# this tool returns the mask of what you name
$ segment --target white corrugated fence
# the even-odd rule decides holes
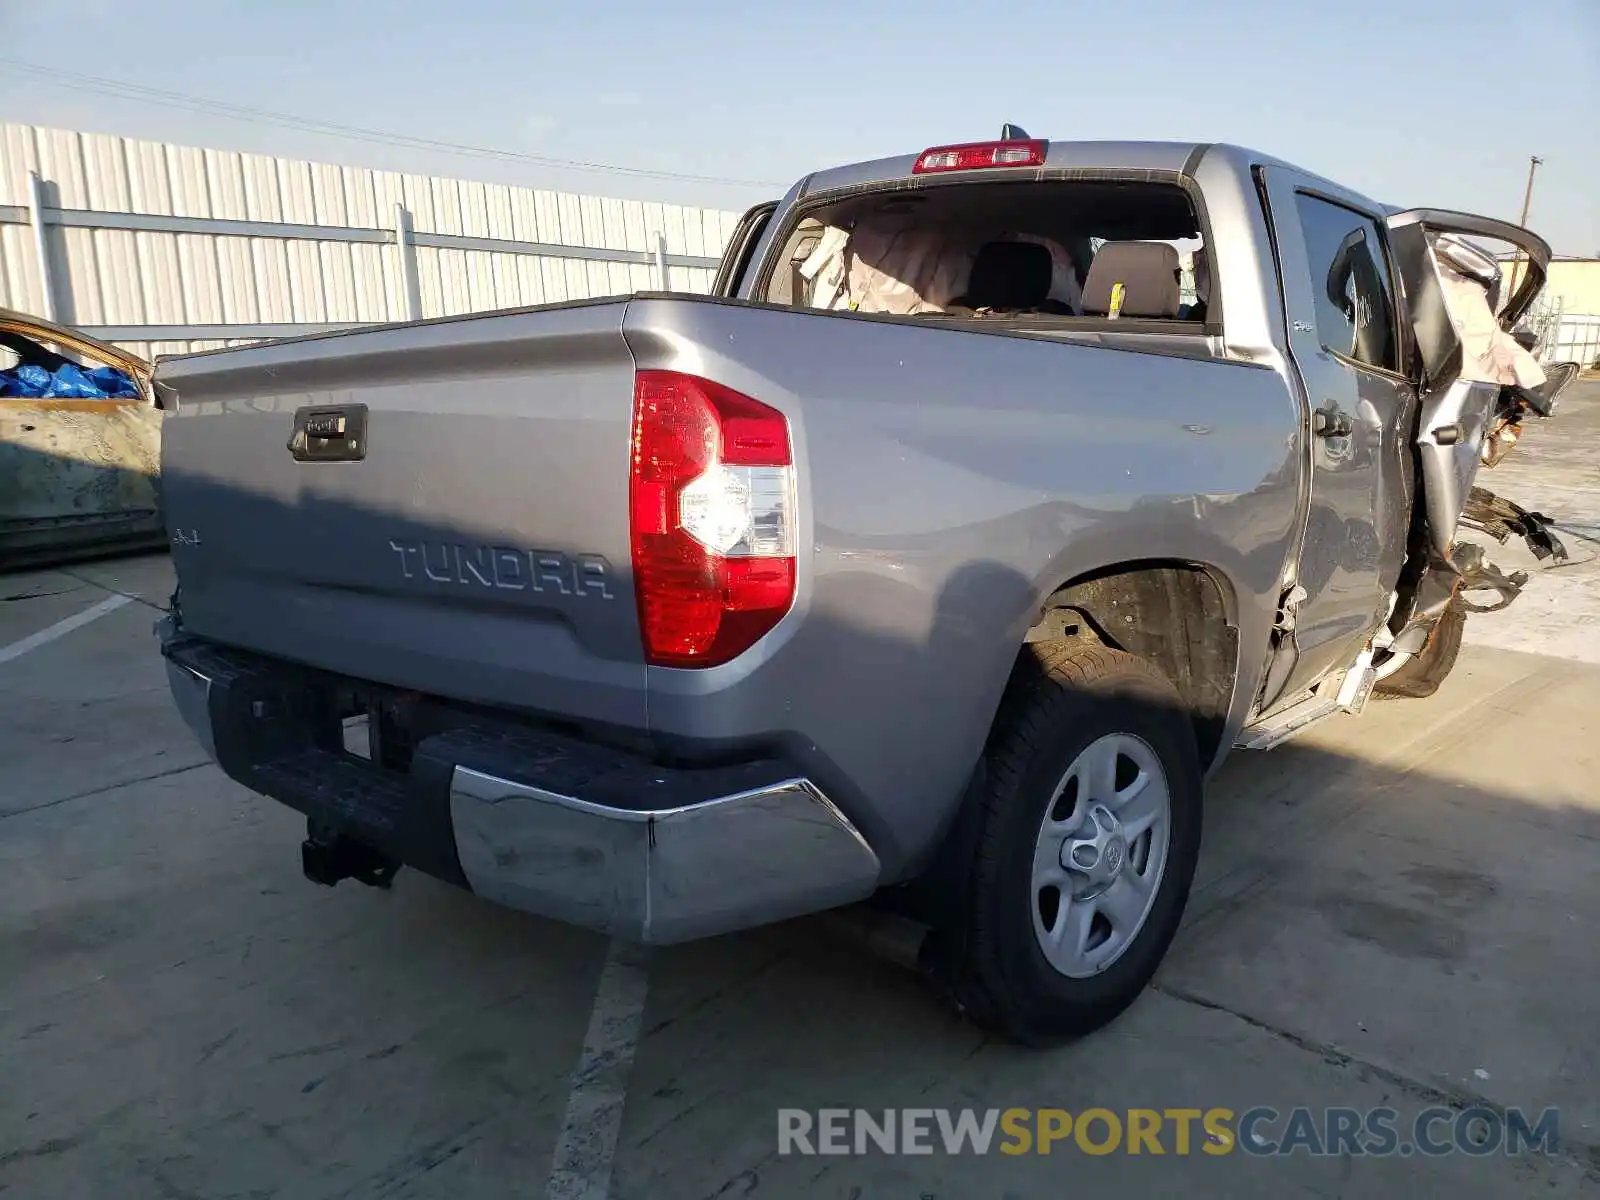
[[[1586,369],[1600,369],[1600,315],[1562,314],[1553,321],[1547,334],[1541,357],[1548,362],[1576,361]]]
[[[647,290],[706,291],[739,213],[327,164],[16,124],[0,124],[0,306],[49,317],[148,356],[349,325],[439,316]]]

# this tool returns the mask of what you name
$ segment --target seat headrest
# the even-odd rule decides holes
[[[974,259],[963,301],[968,308],[986,308],[1031,310],[1042,306],[1050,293],[1053,274],[1053,264],[1049,249],[1043,245],[1014,241],[990,241],[981,247]]]
[[[1127,241],[1105,243],[1094,257],[1084,289],[1083,306],[1085,313],[1104,316],[1109,313],[1114,285],[1122,283],[1124,293],[1119,315],[1123,317],[1175,317],[1179,308],[1179,258],[1176,248],[1167,243]]]

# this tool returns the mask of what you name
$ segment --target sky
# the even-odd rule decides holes
[[[0,57],[46,69],[45,77],[0,62],[0,116],[8,120],[197,145],[611,195],[740,209],[778,195],[809,170],[995,135],[1006,120],[1048,139],[1134,138],[1237,142],[1286,159],[1389,203],[1462,209],[1517,220],[1532,154],[1540,156],[1529,223],[1562,254],[1600,257],[1600,0],[1340,0],[1319,4],[1263,0],[1056,0],[1050,3],[807,0],[806,4],[608,0],[449,0],[0,0]],[[74,73],[295,117],[537,156],[747,182],[695,182],[488,159],[370,141],[70,87]]]

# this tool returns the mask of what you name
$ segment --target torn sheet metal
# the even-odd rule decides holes
[[[1550,557],[1557,563],[1566,562],[1569,556],[1565,546],[1552,531],[1552,519],[1541,513],[1528,510],[1481,487],[1473,487],[1462,513],[1461,523],[1486,533],[1503,546],[1513,534],[1523,538],[1531,553],[1541,561]]]
[[[1413,209],[1391,214],[1387,221],[1395,261],[1403,283],[1425,391],[1438,391],[1461,379],[1464,365],[1496,382],[1499,370],[1492,367],[1496,339],[1484,323],[1484,307],[1494,324],[1506,330],[1515,328],[1545,285],[1551,253],[1548,243],[1527,229],[1490,218],[1438,209]],[[1517,285],[1508,299],[1501,294],[1507,285],[1498,262],[1468,238],[1509,243],[1525,258]],[[1453,305],[1446,301],[1441,260],[1457,278],[1474,282],[1481,292],[1475,299],[1468,285],[1455,284],[1461,302]],[[1461,328],[1481,333],[1475,364],[1464,363]],[[1487,370],[1482,360],[1487,349],[1490,365]]]
[[[1508,607],[1518,598],[1529,577],[1527,571],[1517,571],[1508,575],[1495,565],[1483,558],[1481,548],[1471,544],[1464,544],[1460,548],[1466,561],[1461,571],[1458,593],[1462,606],[1472,613],[1487,613],[1500,611]],[[1473,592],[1494,592],[1499,599],[1491,603],[1480,603],[1468,598]]]

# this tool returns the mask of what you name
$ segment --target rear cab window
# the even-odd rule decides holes
[[[778,240],[757,287],[758,300],[791,307],[906,316],[1041,323],[1094,321],[1153,322],[1174,332],[1202,332],[1210,290],[1202,227],[1189,193],[1176,183],[1094,180],[1030,181],[1024,183],[975,181],[859,193],[809,208]]]

